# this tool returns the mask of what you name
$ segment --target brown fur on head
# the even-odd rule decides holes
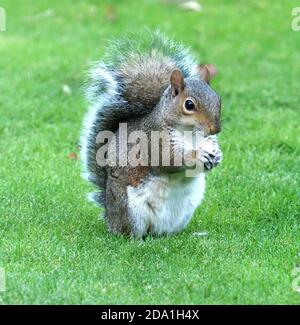
[[[172,98],[172,107],[175,108],[177,117],[179,113],[180,119],[176,121],[180,126],[187,127],[196,127],[201,130],[207,135],[215,134],[220,132],[221,128],[220,118],[221,102],[220,98],[208,83],[213,74],[209,72],[208,67],[203,67],[207,74],[201,73],[202,80],[195,78],[188,78],[184,79],[180,70],[176,69],[172,71],[170,79]]]

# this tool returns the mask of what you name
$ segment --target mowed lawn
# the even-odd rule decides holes
[[[300,304],[300,295],[292,287],[294,269],[300,265],[300,160],[300,110],[299,106],[300,50],[300,34],[291,30],[291,12],[297,1],[202,1],[203,12],[184,11],[174,4],[157,0],[111,1],[63,1],[3,0],[0,6],[7,10],[7,31],[0,34],[0,267],[6,270],[6,292],[0,292],[0,302],[4,304],[200,304]],[[87,108],[83,95],[82,85],[91,62],[100,58],[107,40],[133,31],[143,34],[145,26],[151,29],[160,28],[162,32],[190,46],[201,62],[214,63],[220,71],[212,86],[221,94],[223,102],[223,130],[219,138],[224,154],[224,162],[208,176],[205,200],[184,232],[173,236],[155,239],[150,237],[143,241],[114,236],[108,233],[97,208],[86,201],[86,193],[93,189],[81,179],[78,144],[82,119]],[[195,232],[208,232],[208,237],[195,236]]]

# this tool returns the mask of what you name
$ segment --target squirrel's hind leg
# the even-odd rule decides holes
[[[132,226],[130,223],[130,219],[128,209],[128,201],[127,196],[126,185],[109,175],[107,182],[106,193],[106,207],[105,218],[107,222],[109,230],[113,233],[123,234],[124,235],[130,235],[132,230]]]

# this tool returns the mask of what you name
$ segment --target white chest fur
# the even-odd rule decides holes
[[[127,190],[129,206],[129,214],[134,225],[134,234],[137,236],[142,236],[148,232],[156,234],[160,234],[177,232],[183,229],[189,222],[195,210],[202,200],[204,195],[205,185],[205,176],[203,173],[194,178],[186,177],[184,173],[155,177],[154,176],[145,183],[137,187],[128,186]]]

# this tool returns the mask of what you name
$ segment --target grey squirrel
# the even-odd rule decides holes
[[[106,210],[104,216],[110,232],[142,237],[148,234],[161,235],[180,231],[188,224],[195,210],[202,200],[205,187],[205,172],[219,164],[222,159],[222,154],[215,135],[221,131],[220,117],[221,99],[208,83],[215,73],[215,67],[211,65],[198,64],[187,48],[165,37],[158,32],[148,34],[143,38],[117,40],[109,46],[105,57],[91,70],[85,93],[91,105],[84,121],[84,127],[81,139],[81,157],[83,164],[85,177],[99,190],[92,194],[92,199]],[[141,131],[151,140],[151,132],[165,132],[169,138],[169,151],[164,148],[160,142],[158,148],[158,164],[150,165],[151,157],[144,163],[128,164],[128,157],[122,157],[120,143],[128,137],[121,134],[121,126],[125,122],[128,133]],[[186,172],[198,163],[202,168],[195,173],[194,177],[187,177]],[[107,153],[103,155],[106,165],[98,162],[97,156],[105,146]],[[162,154],[169,152],[170,164],[162,164]],[[116,138],[105,138],[98,136],[104,132],[112,133]],[[191,132],[191,137],[187,142],[181,132]],[[127,144],[126,154],[139,142]],[[201,135],[200,145],[195,143],[195,134]],[[182,159],[180,164],[174,164],[178,154]],[[120,164],[121,159],[125,158],[126,164]]]

